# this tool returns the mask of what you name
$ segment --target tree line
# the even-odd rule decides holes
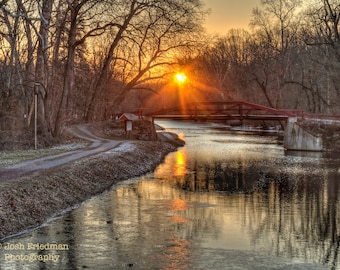
[[[226,100],[244,99],[276,108],[303,110],[314,113],[339,113],[338,103],[339,99],[340,44],[339,31],[340,5],[337,0],[261,0],[261,5],[253,10],[249,30],[233,29],[223,35],[209,36],[202,27],[207,11],[200,0],[0,0],[0,131],[5,132],[26,132],[32,130],[34,111],[34,95],[38,97],[38,112],[39,134],[58,137],[66,125],[79,122],[108,119],[117,112],[127,109],[143,107],[150,98],[167,99],[163,92],[175,70],[187,71],[190,82],[188,89],[195,98]]]
[[[238,29],[232,29],[226,35],[217,37],[210,46],[202,50],[198,56],[187,61],[187,65],[193,65],[203,91],[207,85],[216,87],[224,99],[245,100],[276,108],[298,110],[319,114],[339,114],[340,90],[340,42],[339,37],[340,3],[336,0],[312,0],[308,1],[290,0],[261,0],[261,6],[253,10],[250,26],[250,30]]]

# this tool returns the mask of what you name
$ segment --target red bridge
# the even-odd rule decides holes
[[[244,101],[230,101],[226,102],[196,102],[180,106],[173,107],[151,112],[147,112],[144,114],[156,118],[176,119],[187,120],[240,120],[241,122],[244,120],[279,120],[277,121],[285,120],[289,117],[300,116],[304,115],[304,112],[300,110],[281,110],[268,107],[257,104]]]

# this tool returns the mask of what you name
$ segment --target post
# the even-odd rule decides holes
[[[241,125],[243,125],[243,119],[244,121],[243,112],[243,105],[241,102],[239,105],[239,112]]]
[[[35,113],[34,130],[34,137],[35,145],[35,149],[36,151],[38,147],[37,146],[38,143],[37,138],[37,125],[38,115],[37,117],[38,109],[38,101],[39,87],[39,83],[35,83],[34,86],[34,109]]]
[[[198,120],[198,110],[197,105],[195,102],[194,111],[194,117],[196,123]]]

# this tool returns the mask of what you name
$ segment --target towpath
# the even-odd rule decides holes
[[[71,151],[64,152],[59,154],[47,156],[35,159],[22,162],[12,165],[6,167],[0,168],[0,181],[11,180],[23,176],[29,175],[42,170],[46,170],[52,168],[86,157],[107,151],[120,145],[127,142],[122,141],[105,139],[97,136],[90,131],[87,127],[87,125],[78,125],[68,128],[68,132],[79,138],[87,140],[92,142],[90,146],[85,148]]]

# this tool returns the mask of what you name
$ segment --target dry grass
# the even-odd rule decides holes
[[[56,146],[52,148],[44,149],[31,150],[11,151],[6,151],[0,152],[0,167],[3,167],[22,162],[28,160],[30,160],[47,156],[52,155],[54,155],[69,151],[74,150],[80,149],[85,147],[89,144],[84,142],[85,143],[75,143]]]

